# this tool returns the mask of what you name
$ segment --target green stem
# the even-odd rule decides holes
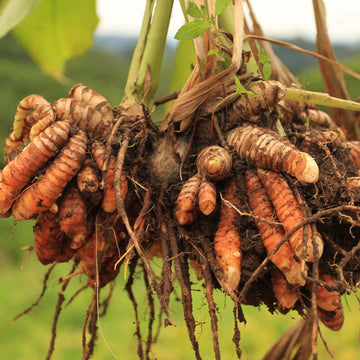
[[[144,103],[148,108],[152,108],[153,99],[159,83],[162,61],[173,4],[173,0],[157,0],[153,16],[151,19],[154,2],[154,0],[148,0],[146,8],[142,27],[137,47],[136,47],[130,68],[123,99],[120,105],[138,103]]]
[[[144,49],[146,44],[146,40],[150,25],[155,0],[147,0],[141,28],[137,44],[133,54],[132,60],[129,68],[127,80],[122,100],[121,105],[125,104],[130,104],[138,102],[136,91],[136,84],[140,66],[143,57]]]
[[[302,102],[306,102],[319,105],[350,110],[360,111],[360,103],[354,102],[355,101],[346,100],[330,96],[326,93],[315,92],[311,91],[307,91],[302,89],[292,88],[287,88],[286,93],[284,99],[293,100]]]
[[[229,4],[224,12],[222,13],[218,16],[219,22],[219,28],[223,29],[233,35],[234,35],[234,28],[233,13],[234,9],[232,4]]]

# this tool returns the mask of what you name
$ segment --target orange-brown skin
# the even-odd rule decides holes
[[[69,123],[65,121],[61,121],[53,124],[41,133],[28,145],[24,149],[17,157],[5,166],[2,172],[2,179],[0,183],[0,214],[6,213],[12,205],[16,197],[25,186],[29,184],[39,169],[43,167],[47,162],[51,158],[55,155],[57,151],[63,147],[69,135],[70,127]]]
[[[272,130],[258,127],[253,125],[243,125],[232,130],[228,133],[227,140],[228,144],[234,147],[239,157],[246,160],[249,163],[263,168],[286,172],[301,181],[309,183],[313,183],[317,182],[319,175],[319,169],[314,159],[309,154],[300,151],[291,143]]]
[[[347,141],[343,143],[343,144],[348,151],[348,156],[355,166],[357,170],[360,170],[360,141]]]
[[[81,84],[76,84],[69,90],[69,97],[84,103],[84,104],[88,105],[101,113],[105,119],[105,123],[111,123],[113,119],[113,112],[110,104],[104,96],[97,92]]]
[[[314,123],[324,128],[326,128],[331,130],[335,130],[335,131],[340,139],[344,140],[346,137],[343,131],[326,112],[322,111],[318,109],[310,109],[312,108],[305,110],[300,112],[297,116],[305,123],[309,120]]]
[[[116,211],[117,207],[115,191],[114,186],[114,176],[116,165],[116,159],[114,155],[110,155],[108,161],[104,163],[104,159],[106,150],[106,146],[99,142],[94,142],[92,149],[92,154],[99,168],[103,173],[103,199],[101,205],[102,209],[106,212],[111,213]],[[125,200],[127,196],[128,190],[128,183],[127,178],[124,172],[121,175],[121,188],[123,199]]]
[[[52,109],[50,103],[46,99],[39,95],[32,94],[26,97],[19,102],[15,115],[13,123],[13,131],[5,141],[5,155],[10,153],[13,150],[17,148],[22,144],[23,140],[25,125],[25,121],[30,110],[35,110],[38,114],[38,118],[40,121],[31,128],[30,133],[30,139],[33,139],[46,128],[55,120],[55,116]]]
[[[179,225],[188,225],[194,222],[199,214],[198,203],[198,195],[202,179],[202,175],[198,173],[186,181],[179,194],[177,200],[177,205],[175,211],[175,215]]]
[[[70,119],[72,123],[76,124],[79,128],[79,129],[87,131],[90,135],[94,136],[103,137],[107,136],[111,130],[112,122],[108,119],[104,118],[101,112],[80,101],[74,99],[68,98],[62,98],[55,101],[52,105],[53,109],[58,119]]]
[[[273,291],[276,298],[278,302],[278,308],[280,312],[286,312],[290,309],[292,309],[298,299],[298,293],[295,288],[290,286],[286,279],[278,269],[274,268],[271,271],[271,279]]]
[[[249,89],[253,94],[248,94],[244,93],[233,105],[235,111],[240,117],[245,118],[256,116],[276,105],[284,96],[286,92],[286,88],[278,81],[272,80],[260,82],[254,85]]]
[[[320,320],[329,328],[334,331],[340,330],[343,324],[344,320],[344,316],[343,309],[341,301],[341,294],[336,291],[328,291],[325,287],[319,286],[317,288],[317,300],[318,312]],[[332,275],[328,274],[320,274],[320,280],[324,281],[324,283],[331,286],[335,285],[335,279]]]
[[[213,145],[205,148],[200,152],[197,158],[197,167],[200,174],[205,177],[211,179],[215,181],[220,181],[229,176],[232,168],[232,158],[227,150],[217,145]]]
[[[66,237],[64,233],[62,232],[58,223],[58,216],[49,212],[44,212],[39,217],[33,229],[34,237],[34,247],[38,260],[45,265],[55,262],[66,262],[72,258],[74,254],[74,250],[70,246],[70,239]]]
[[[88,278],[88,282],[91,287],[95,287],[97,286],[102,287],[117,276],[119,272],[120,266],[114,269],[115,263],[119,260],[120,256],[117,250],[115,243],[116,240],[114,236],[107,236],[112,233],[103,234],[102,226],[97,226],[91,236],[81,248],[77,249],[76,254],[80,260],[80,264],[84,272]]]
[[[66,189],[60,200],[59,206],[58,213],[59,224],[61,229],[71,240],[70,248],[76,249],[83,245],[86,238],[87,232],[87,216],[86,218],[87,207],[85,202],[80,193],[80,192],[75,184],[70,184]]]
[[[258,167],[257,173],[267,193],[276,211],[277,216],[283,225],[285,232],[288,232],[303,221],[304,219],[300,204],[286,180],[282,174],[269,170],[259,169]],[[300,228],[288,239],[294,251],[296,256],[301,259],[303,251],[303,240],[304,228]],[[313,254],[312,233],[309,224],[307,227],[306,248],[306,261],[313,261]],[[316,234],[315,239],[318,245],[319,257],[322,253],[322,239]]]
[[[245,176],[246,186],[250,208],[255,217],[255,222],[259,230],[260,235],[267,252],[270,253],[283,239],[285,235],[283,228],[275,224],[279,222],[279,221],[275,215],[274,209],[270,200],[256,173],[252,171],[247,171]],[[294,251],[289,242],[285,242],[270,258],[273,263],[281,270],[290,284],[301,286],[305,285],[305,280],[301,274],[301,264],[296,260]]]
[[[50,209],[61,195],[63,190],[80,169],[86,155],[87,136],[85,132],[79,130],[79,133],[70,138],[68,142],[58,155],[52,164],[48,168],[42,178],[23,192],[19,198],[15,201],[12,209],[12,213],[16,221],[32,218],[35,215]]]
[[[210,182],[205,179],[203,179],[199,188],[198,201],[200,211],[205,215],[210,215],[214,210],[216,206],[216,199],[217,197],[216,192],[216,188],[214,184]]]
[[[100,188],[100,183],[101,179],[100,172],[98,168],[93,161],[87,158],[84,164],[78,173],[76,177],[77,186],[81,194],[84,198],[89,200],[92,204],[97,205],[101,204],[102,198],[102,194]]]
[[[216,258],[220,265],[224,273],[225,279],[228,285],[232,290],[236,289],[240,281],[241,271],[241,262],[242,254],[240,244],[241,246],[241,239],[237,227],[237,223],[239,220],[239,214],[234,208],[224,201],[220,211],[220,217],[218,227],[214,237],[214,247],[216,254]],[[238,208],[241,204],[240,199],[237,193],[237,187],[234,179],[232,179],[227,183],[223,199]]]

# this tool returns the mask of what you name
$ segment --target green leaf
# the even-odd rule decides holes
[[[194,18],[202,18],[206,17],[199,7],[194,3],[193,2],[189,2],[188,5],[188,9],[187,7],[186,13]]]
[[[216,0],[215,9],[215,14],[218,15],[222,14],[226,9],[231,2],[232,4],[232,0]]]
[[[13,30],[13,34],[17,40],[28,52],[30,56],[43,72],[59,80],[63,78],[64,67],[67,60],[83,53],[93,45],[93,33],[98,23],[98,18],[96,14],[96,0],[43,0],[39,6],[16,27]]]
[[[0,38],[6,35],[8,31],[9,31],[28,15],[28,14],[37,7],[42,0],[0,0]]]
[[[249,90],[246,89],[241,83],[239,79],[235,74],[234,76],[234,80],[236,87],[236,91],[234,92],[240,95],[243,94],[248,94],[254,97],[255,97],[255,93],[253,91]]]
[[[178,31],[175,36],[175,39],[180,40],[191,40],[197,37],[202,35],[210,26],[210,24],[207,20],[195,19],[194,21],[188,22],[181,27]]]
[[[271,76],[272,72],[272,70],[271,66],[269,62],[267,62],[263,64],[262,68],[262,72],[265,79],[265,80],[269,80]]]
[[[225,59],[220,53],[218,49],[212,49],[208,51],[207,56],[214,55],[215,55],[218,61],[224,62],[225,60]]]

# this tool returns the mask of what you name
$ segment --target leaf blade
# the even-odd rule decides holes
[[[186,13],[194,18],[204,18],[204,15],[200,8],[194,3],[189,1],[188,6],[186,10]]]
[[[93,40],[93,33],[98,23],[98,18],[96,14],[95,0],[43,0],[39,6],[17,26],[13,29],[12,33],[19,43],[26,49],[33,60],[45,74],[49,75],[58,80],[62,80],[66,61],[71,58],[79,55],[91,47]]]
[[[218,15],[222,14],[226,9],[231,2],[232,4],[232,0],[216,0],[215,7],[215,14]]]
[[[41,0],[4,0],[0,5],[0,38],[4,37],[9,31],[19,23],[33,10],[40,4]]]
[[[185,23],[178,31],[175,35],[175,39],[180,40],[191,40],[197,37],[202,35],[210,26],[210,24],[207,20],[195,19],[195,20]]]

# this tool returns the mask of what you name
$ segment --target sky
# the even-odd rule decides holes
[[[297,36],[303,37],[309,39],[315,39],[316,30],[311,0],[251,0],[251,4],[259,23],[262,27],[265,34],[269,37],[281,39]],[[121,35],[138,36],[139,33],[146,0],[97,0],[97,10],[100,21],[96,34],[100,35]],[[329,34],[332,41],[353,41],[360,42],[360,0],[324,0],[327,12],[327,22],[329,30]],[[183,17],[178,0],[174,0],[174,6],[168,34],[169,38],[174,38],[174,35],[184,22]]]

